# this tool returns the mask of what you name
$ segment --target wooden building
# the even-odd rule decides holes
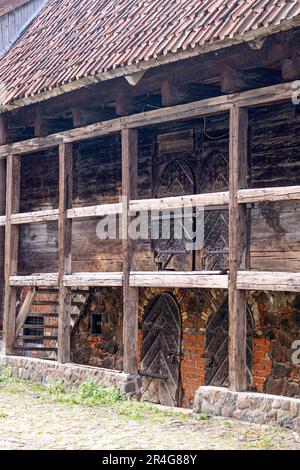
[[[179,0],[47,0],[0,60],[0,234],[5,354],[30,356],[142,374],[142,395],[162,404],[192,406],[195,390],[202,385],[221,385],[237,391],[251,390],[300,397],[300,366],[293,358],[295,341],[300,340],[300,103],[300,2],[296,0],[231,0]],[[138,241],[124,235],[138,212],[156,210],[156,223],[161,224],[165,211],[189,207],[195,225],[203,224],[204,244],[194,251],[171,234],[169,239],[142,237]],[[96,235],[100,223],[106,217],[118,222],[117,238],[102,240]],[[204,216],[201,222],[195,216],[198,207],[204,207]]]

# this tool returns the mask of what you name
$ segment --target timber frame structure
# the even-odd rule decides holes
[[[137,288],[142,287],[164,287],[217,288],[228,289],[230,334],[229,357],[230,387],[236,391],[246,391],[246,291],[258,289],[299,292],[300,288],[300,274],[285,272],[257,272],[248,270],[247,204],[254,202],[300,200],[300,186],[253,189],[247,189],[247,156],[248,110],[253,107],[285,102],[292,99],[293,90],[290,83],[282,84],[171,107],[103,122],[52,135],[0,146],[0,163],[7,162],[6,181],[3,169],[1,186],[6,188],[6,216],[0,217],[0,224],[5,227],[5,290],[4,335],[6,352],[11,355],[14,351],[13,344],[21,323],[21,318],[30,303],[30,296],[36,287],[59,287],[59,328],[58,347],[59,361],[63,363],[70,362],[70,337],[69,333],[71,288],[81,286],[123,286],[124,298],[124,371],[133,374],[138,373],[137,312]],[[134,246],[128,238],[123,241],[124,272],[82,273],[72,273],[72,255],[70,242],[72,227],[72,222],[75,218],[117,213],[122,214],[125,230],[128,225],[128,209],[141,210],[187,207],[228,205],[230,217],[229,230],[229,274],[214,274],[204,272],[136,272],[132,264]],[[136,200],[137,144],[137,131],[144,126],[216,114],[230,112],[229,165],[230,169],[229,192],[190,195],[156,200]],[[119,132],[122,136],[122,165],[123,169],[122,194],[129,204],[114,204],[72,209],[70,199],[72,188],[72,143],[113,134]],[[51,148],[59,145],[59,209],[19,214],[20,160],[23,155]],[[21,224],[52,220],[58,220],[59,242],[59,272],[26,276],[17,276],[18,242],[18,229]],[[16,319],[16,290],[18,286],[26,286],[30,288],[28,300]]]
[[[17,23],[0,60],[0,325],[3,317],[4,344],[6,356],[22,356],[95,367],[132,376],[142,383],[140,393],[161,404],[192,406],[196,391],[202,385],[227,387],[239,393],[248,390],[300,398],[300,365],[293,362],[291,352],[300,335],[300,104],[300,7],[299,0],[284,2],[235,1],[230,8],[218,0],[181,2],[170,0],[137,1],[53,0],[26,0],[13,2],[24,21]],[[164,215],[177,210],[190,209],[193,228],[197,227],[197,208],[204,208],[202,226],[204,233],[203,246],[193,252],[171,234],[164,245],[163,236],[134,240],[128,235],[136,214],[144,213],[161,228]],[[108,215],[119,222],[119,232],[112,241],[99,239],[95,225]],[[0,19],[3,29],[9,21],[7,9]],[[35,8],[32,23],[27,25],[29,6]]]

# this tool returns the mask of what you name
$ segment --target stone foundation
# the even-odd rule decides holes
[[[139,395],[141,384],[141,377],[137,375],[131,375],[116,371],[72,364],[61,364],[45,360],[25,357],[9,356],[5,356],[0,359],[0,369],[10,368],[12,376],[18,378],[44,384],[50,381],[62,380],[67,388],[80,384],[86,381],[92,380],[103,387],[110,387],[114,386],[122,392],[132,397]]]
[[[300,432],[300,399],[250,392],[233,392],[227,389],[219,387],[206,386],[198,388],[196,392],[194,404],[194,411],[198,413],[206,413],[212,415],[238,419],[244,421],[262,424],[276,424]]]

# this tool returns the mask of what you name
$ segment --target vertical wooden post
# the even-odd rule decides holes
[[[4,257],[5,235],[5,228],[0,226],[0,324],[3,317],[3,310],[4,288]],[[4,159],[0,161],[0,216],[5,215],[6,207],[6,162]],[[3,145],[7,143],[7,127],[6,118],[2,115],[0,115],[0,145]]]
[[[128,227],[130,220],[128,211],[129,207],[129,200],[137,198],[138,176],[137,166],[138,152],[138,131],[134,129],[126,129],[122,131],[122,185],[123,203],[122,226],[122,234],[123,238],[122,242],[123,250],[123,341],[124,347],[123,368],[125,373],[138,374],[138,288],[133,288],[129,286],[129,280],[130,272],[134,267],[134,241],[128,237]]]
[[[58,231],[59,259],[59,306],[58,329],[58,362],[63,363],[70,362],[70,324],[71,302],[71,289],[63,286],[63,279],[65,274],[71,274],[72,264],[71,246],[72,244],[72,220],[67,218],[67,210],[72,207],[72,171],[73,167],[72,150],[72,144],[61,144],[59,147],[59,208]]]
[[[229,207],[229,318],[229,374],[230,388],[235,391],[245,391],[247,387],[246,337],[247,333],[247,312],[246,291],[237,290],[237,271],[247,269],[249,261],[249,247],[247,229],[248,229],[247,218],[247,206],[242,204],[238,204],[237,191],[243,188],[247,188],[248,174],[248,110],[234,107],[230,112],[229,187],[230,196]]]
[[[10,155],[7,158],[7,171],[6,194],[6,216],[5,239],[5,287],[4,310],[4,337],[5,351],[9,354],[13,353],[14,348],[15,336],[16,310],[16,288],[10,286],[10,276],[17,274],[18,256],[18,242],[19,234],[18,225],[11,225],[11,214],[19,212],[20,196],[20,156]]]

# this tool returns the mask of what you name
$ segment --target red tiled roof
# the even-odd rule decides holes
[[[69,82],[124,66],[146,61],[153,58],[238,36],[263,28],[289,21],[300,14],[300,0],[65,0],[49,0],[45,7],[24,33],[0,61],[0,80],[4,81],[6,88],[5,98],[3,104],[22,98],[38,94]]]

